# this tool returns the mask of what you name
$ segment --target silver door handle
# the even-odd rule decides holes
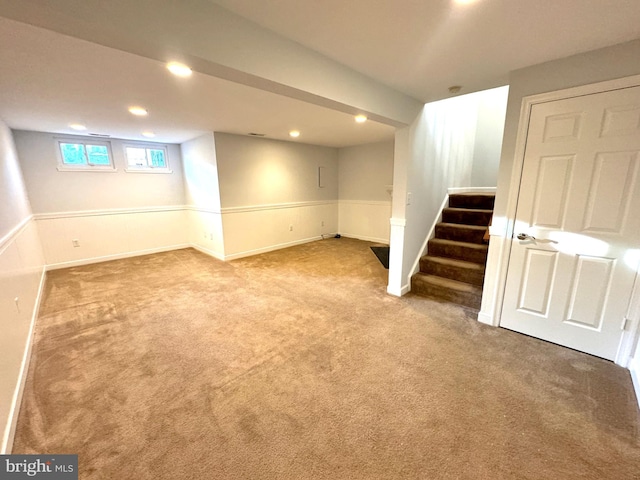
[[[531,240],[535,241],[536,240],[535,237],[529,235],[524,233],[521,233],[517,234],[517,239],[522,240]]]

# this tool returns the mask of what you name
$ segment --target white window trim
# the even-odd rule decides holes
[[[59,171],[86,172],[116,172],[115,164],[110,142],[106,141],[89,139],[82,137],[53,137],[56,143],[57,157],[58,162],[57,169]],[[80,165],[76,164],[72,165],[64,163],[61,148],[62,143],[78,144],[87,145],[106,146],[110,163],[109,165],[90,165],[92,164]]]
[[[125,172],[130,173],[134,173],[169,174],[173,173],[170,166],[168,147],[166,144],[159,144],[147,142],[125,142],[123,145],[123,153],[125,161]],[[129,161],[127,155],[127,147],[163,150],[164,152],[166,167],[135,166],[129,165]]]

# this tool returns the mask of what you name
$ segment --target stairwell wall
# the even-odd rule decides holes
[[[426,104],[410,128],[397,131],[394,177],[393,206],[391,224],[391,254],[388,292],[400,296],[410,290],[410,278],[417,270],[418,260],[424,253],[425,246],[434,222],[439,216],[449,188],[478,187],[495,187],[496,178],[495,173],[503,131],[507,89],[501,88]],[[486,172],[479,174],[485,164],[489,165]],[[485,158],[481,153],[489,153],[492,158]],[[399,145],[402,141],[408,145]],[[485,185],[489,181],[494,185]]]

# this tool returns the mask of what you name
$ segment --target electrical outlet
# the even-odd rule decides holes
[[[214,238],[212,231],[209,235],[209,239],[211,240],[215,239]]]
[[[72,241],[73,247],[80,247],[80,243],[78,239],[73,239]]]
[[[325,223],[323,219],[321,222],[321,226],[324,227],[325,225]]]
[[[293,224],[289,225],[289,231],[292,232],[293,230],[293,225],[291,225]]]
[[[407,199],[406,203],[407,205],[411,205],[412,199],[412,194],[413,193],[409,192],[407,194]]]

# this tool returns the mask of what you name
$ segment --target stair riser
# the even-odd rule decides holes
[[[495,197],[491,195],[459,195],[454,194],[449,196],[449,207],[460,208],[465,208],[486,209],[493,210],[494,207]]]
[[[442,210],[442,222],[435,226],[435,238],[428,241],[428,254],[420,258],[420,272],[411,277],[412,293],[442,301],[449,302],[479,310],[481,306],[482,289],[484,277],[484,269],[487,258],[487,245],[483,242],[487,227],[491,220],[495,196],[486,194],[455,194],[449,196],[449,207]]]
[[[431,255],[443,257],[447,257],[455,259],[468,261],[485,265],[487,256],[487,249],[475,249],[471,247],[456,246],[450,245],[444,245],[430,241],[428,244],[428,253]]]
[[[482,244],[485,231],[484,229],[472,229],[464,228],[464,226],[457,227],[444,225],[436,225],[435,237],[438,238],[473,243]]]
[[[420,271],[425,273],[455,280],[479,286],[483,286],[484,275],[484,271],[449,265],[444,265],[442,264],[423,257],[420,261]]]
[[[412,281],[412,292],[416,294],[440,300],[447,301],[479,310],[481,305],[481,295],[469,292],[460,292],[441,286],[426,284],[414,278]]]
[[[480,212],[472,210],[464,211],[444,209],[442,220],[445,223],[450,223],[471,225],[484,226],[488,226],[490,222],[492,214],[491,212]]]

